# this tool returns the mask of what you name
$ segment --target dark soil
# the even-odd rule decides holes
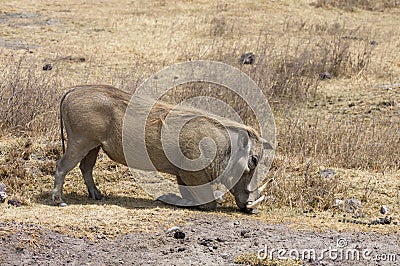
[[[246,253],[257,253],[258,250],[267,248],[269,253],[273,249],[284,249],[288,252],[292,249],[297,249],[300,253],[306,249],[314,249],[316,253],[316,260],[308,259],[302,260],[308,265],[397,265],[395,260],[400,261],[399,235],[383,235],[375,233],[326,232],[322,233],[307,231],[294,231],[280,225],[269,225],[256,220],[244,219],[231,219],[218,215],[199,215],[182,225],[175,225],[179,228],[153,233],[129,234],[112,240],[108,239],[99,239],[95,242],[84,239],[73,238],[36,225],[13,223],[0,223],[0,265],[150,265],[236,265],[234,262],[238,255]],[[359,250],[360,260],[351,257],[340,259],[340,251]],[[367,259],[362,257],[362,251],[370,252]],[[331,255],[326,251],[324,258],[319,258],[324,250],[331,250]],[[376,261],[377,256],[391,261]]]

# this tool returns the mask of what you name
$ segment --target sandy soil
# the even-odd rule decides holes
[[[152,233],[128,234],[115,239],[99,239],[93,242],[86,239],[73,238],[55,232],[36,225],[13,223],[0,223],[0,265],[159,265],[236,265],[234,261],[240,254],[251,253],[255,254],[260,250],[267,250],[268,254],[272,253],[275,258],[278,254],[276,250],[281,249],[286,251],[285,257],[289,255],[290,250],[298,250],[300,259],[305,254],[303,262],[309,265],[395,265],[394,260],[400,261],[399,235],[385,235],[373,233],[330,232],[298,231],[291,230],[281,225],[270,225],[259,221],[247,219],[228,219],[219,215],[201,215],[187,219],[183,225],[177,224],[179,231],[169,230]],[[309,258],[305,251],[315,249],[315,260]],[[354,257],[350,254],[359,254],[360,258]]]

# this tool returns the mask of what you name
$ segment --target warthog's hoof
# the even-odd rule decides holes
[[[59,194],[56,189],[55,191],[54,189],[52,196],[52,201],[58,206],[63,207],[67,206],[67,204],[63,202],[60,192]]]
[[[103,200],[104,198],[99,190],[95,189],[97,190],[88,191],[89,193],[89,197],[93,199],[99,200]]]
[[[247,208],[243,208],[245,209],[241,209],[241,211],[247,214],[258,214],[259,212],[260,211],[256,208],[251,209]]]

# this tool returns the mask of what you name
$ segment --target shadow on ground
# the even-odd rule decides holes
[[[175,209],[184,209],[203,212],[212,213],[216,212],[223,213],[227,213],[240,212],[236,207],[232,206],[218,206],[216,210],[208,211],[199,210],[195,207],[187,208],[176,206],[169,205],[160,201],[149,198],[138,197],[132,196],[108,195],[104,196],[103,200],[96,200],[88,197],[88,196],[74,192],[62,195],[65,201],[68,205],[116,205],[120,207],[131,209],[139,209],[143,208],[150,209],[154,208]],[[47,192],[39,194],[36,198],[36,202],[40,204],[51,206],[56,206],[54,202],[51,199],[51,194]]]

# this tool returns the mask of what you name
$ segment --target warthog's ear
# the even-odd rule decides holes
[[[266,140],[262,138],[261,137],[261,141],[263,145],[264,150],[265,149],[273,149],[272,145]]]

